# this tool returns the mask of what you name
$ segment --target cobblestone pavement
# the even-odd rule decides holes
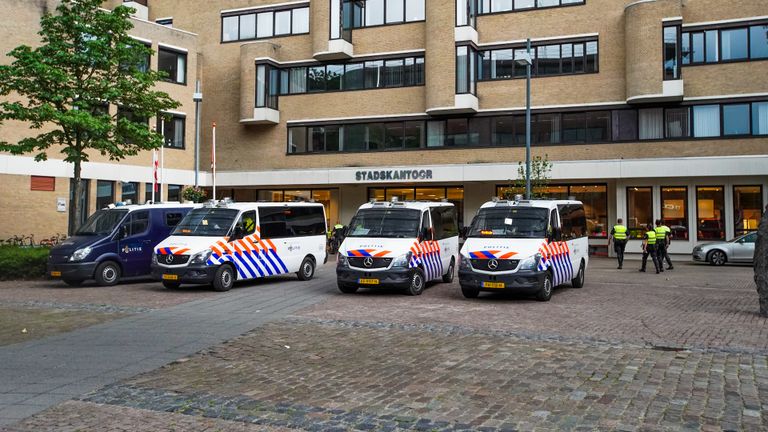
[[[123,283],[110,287],[101,287],[92,282],[86,282],[82,287],[71,287],[58,280],[41,280],[37,281],[0,281],[0,306],[6,305],[11,306],[25,303],[45,307],[51,307],[63,309],[70,309],[77,305],[89,309],[125,307],[130,308],[137,308],[145,310],[163,308],[213,296],[217,294],[208,289],[196,286],[183,287],[178,290],[169,290],[165,288],[158,282],[149,280],[137,280]]]
[[[674,270],[658,274],[636,272],[640,262],[628,261],[623,271],[615,270],[615,260],[593,259],[590,263],[585,287],[581,289],[566,287],[556,289],[550,302],[539,302],[531,298],[489,293],[472,300],[464,299],[457,283],[451,285],[439,284],[427,289],[421,297],[411,298],[396,292],[361,290],[356,295],[338,295],[303,312],[302,316],[329,319],[405,323],[430,323],[512,331],[521,334],[543,336],[566,336],[588,340],[624,341],[651,346],[728,349],[768,353],[768,322],[757,314],[758,300],[751,267],[739,266],[714,267],[689,263],[677,263]]]
[[[126,313],[111,313],[76,310],[69,310],[34,308],[8,308],[0,307],[0,346],[33,340],[60,333],[66,332],[111,320],[125,317]]]
[[[277,427],[298,430],[436,430],[524,430],[718,431],[723,430],[768,431],[768,321],[756,316],[757,298],[751,282],[752,268],[694,266],[681,263],[662,276],[615,270],[612,260],[594,260],[585,289],[558,289],[549,304],[513,296],[485,295],[475,300],[463,300],[457,285],[434,285],[419,298],[391,292],[365,292],[350,296],[332,292],[332,268],[326,267],[315,284],[326,301],[261,326],[244,335],[149,372],[107,386],[32,417],[8,429],[17,432],[65,430],[132,431],[176,430],[181,421],[187,430],[270,430]]]

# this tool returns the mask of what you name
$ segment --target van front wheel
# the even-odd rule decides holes
[[[552,278],[550,273],[546,271],[540,290],[536,296],[537,300],[542,301],[549,301],[551,298],[553,286],[552,285]]]
[[[408,295],[414,296],[421,295],[424,290],[425,282],[423,274],[420,269],[414,269],[413,273],[410,280],[410,284],[406,291]]]
[[[305,257],[301,264],[299,271],[297,273],[298,279],[302,281],[307,281],[312,279],[314,275],[315,271],[315,265],[314,260],[309,257]]]
[[[229,291],[232,287],[234,283],[235,278],[235,274],[233,268],[228,265],[221,265],[215,274],[213,282],[213,287],[215,291],[222,292]]]
[[[112,261],[105,261],[98,266],[95,272],[95,280],[99,286],[114,286],[119,282],[121,274],[121,270],[118,264]]]

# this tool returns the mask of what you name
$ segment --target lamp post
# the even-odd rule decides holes
[[[531,199],[531,120],[531,69],[532,65],[531,46],[531,39],[527,38],[526,53],[519,57],[514,57],[517,64],[526,66],[526,165],[525,172],[526,188],[525,195],[527,200]]]
[[[193,96],[193,100],[195,103],[195,134],[194,157],[194,186],[199,187],[199,158],[200,136],[200,105],[202,101],[202,94],[200,88],[200,82],[199,78],[196,82],[196,88]]]

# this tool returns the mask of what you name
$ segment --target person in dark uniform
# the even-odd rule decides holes
[[[657,274],[663,271],[659,262],[656,250],[656,235],[652,225],[648,224],[646,227],[646,231],[643,243],[642,266],[639,272],[646,272],[646,267],[647,259],[650,254]]]
[[[627,227],[623,225],[623,221],[620,217],[610,232],[609,241],[609,248],[612,241],[613,245],[618,261],[618,265],[617,269],[623,269],[624,253],[628,238]]]
[[[662,220],[658,219],[657,218],[655,230],[657,243],[657,253],[658,259],[663,272],[663,265],[665,260],[667,264],[667,270],[671,270],[674,268],[668,253],[668,248],[671,241],[671,229],[662,223]]]

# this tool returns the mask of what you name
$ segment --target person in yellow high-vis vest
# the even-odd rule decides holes
[[[646,272],[646,265],[648,256],[650,255],[654,264],[657,274],[664,270],[660,265],[656,251],[656,234],[652,225],[648,224],[646,228],[645,236],[643,241],[643,245],[642,266],[640,272]]]
[[[668,226],[664,225],[662,219],[657,219],[656,224],[655,231],[657,239],[657,253],[658,259],[663,271],[663,265],[665,260],[668,266],[666,270],[671,270],[674,268],[668,253],[668,249],[671,242],[671,230]]]
[[[617,269],[623,269],[624,253],[628,238],[628,232],[627,227],[623,225],[623,221],[620,217],[610,232],[609,241],[609,248],[612,241],[614,250],[617,256],[618,264]]]

